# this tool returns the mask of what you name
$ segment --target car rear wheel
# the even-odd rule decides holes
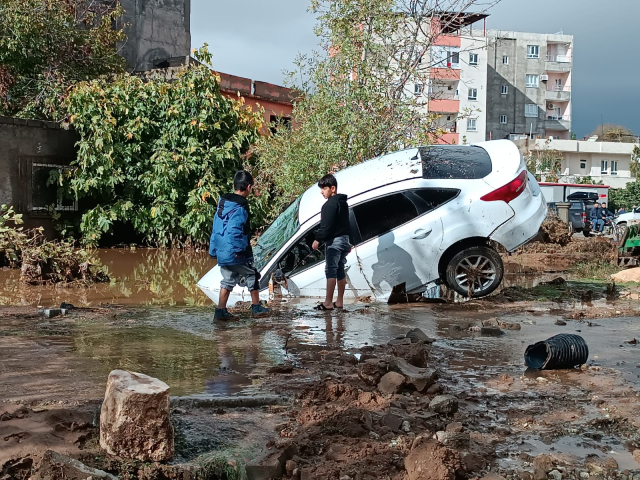
[[[461,295],[476,298],[488,295],[494,291],[500,284],[503,278],[504,269],[502,260],[499,254],[491,248],[486,246],[477,246],[464,249],[451,258],[446,269],[446,282],[448,286]]]

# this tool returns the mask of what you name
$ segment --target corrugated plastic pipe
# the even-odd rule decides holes
[[[577,367],[587,362],[589,353],[587,344],[581,336],[569,334],[559,334],[548,339],[528,346],[525,352],[525,362],[528,368],[545,370],[554,369],[568,369]]]

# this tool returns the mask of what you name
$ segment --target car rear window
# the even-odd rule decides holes
[[[452,146],[435,146],[421,147],[419,150],[421,158],[423,171],[423,178],[428,179],[480,179],[485,177],[491,173],[492,169],[492,165],[490,156],[483,148],[475,146]]]

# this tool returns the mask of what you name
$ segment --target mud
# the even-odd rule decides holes
[[[274,306],[277,313],[270,319],[254,323],[243,310],[244,321],[226,325],[212,324],[210,308],[123,308],[82,310],[46,321],[25,307],[0,310],[0,359],[0,402],[28,407],[28,418],[11,418],[11,427],[23,437],[9,437],[21,447],[4,466],[8,468],[35,463],[43,449],[25,442],[39,431],[55,430],[38,409],[56,410],[68,427],[61,439],[42,444],[124,478],[153,478],[161,468],[167,478],[180,478],[192,468],[233,475],[256,459],[287,453],[289,473],[297,478],[410,478],[405,459],[436,441],[445,469],[434,468],[434,478],[455,478],[459,457],[466,478],[481,477],[490,470],[509,478],[524,478],[533,473],[533,458],[539,454],[552,454],[553,468],[562,468],[563,478],[581,478],[579,473],[591,471],[591,478],[631,478],[640,470],[632,452],[640,447],[639,346],[627,342],[640,337],[640,326],[634,318],[612,318],[595,321],[566,319],[564,327],[554,323],[576,309],[550,311],[544,302],[511,302],[507,308],[495,302],[477,301],[450,305],[347,306],[347,312],[330,315],[311,311],[312,305],[300,302]],[[178,440],[178,457],[171,465],[153,467],[117,462],[103,456],[92,442],[96,432],[88,423],[103,394],[107,373],[117,367],[154,375],[170,384],[173,395],[279,395],[292,400],[288,405],[250,408],[214,408],[176,407],[172,413]],[[561,332],[582,334],[591,349],[588,369],[563,372],[527,372],[522,362],[525,346]],[[407,384],[397,394],[385,395],[357,374],[366,361],[385,372],[394,353],[438,371],[438,384],[420,394]],[[423,347],[423,355],[386,344],[417,326],[436,342]],[[436,414],[427,407],[436,394],[454,394],[460,409],[453,415]],[[520,325],[498,337],[484,335],[478,330],[483,322]],[[603,464],[610,457],[619,466],[598,477],[595,453]],[[77,435],[87,435],[82,447],[75,443]],[[74,422],[84,430],[71,430]],[[270,368],[289,362],[287,368]]]

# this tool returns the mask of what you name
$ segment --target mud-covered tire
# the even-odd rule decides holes
[[[584,229],[586,230],[582,230],[584,231],[582,232],[585,237],[587,237],[587,238],[592,236],[592,234],[591,230]]]
[[[487,246],[477,246],[463,249],[450,259],[445,270],[445,281],[447,286],[463,296],[477,298],[487,296],[497,289],[502,281],[504,273],[504,267],[500,255],[493,249]],[[474,285],[469,289],[469,280]]]

